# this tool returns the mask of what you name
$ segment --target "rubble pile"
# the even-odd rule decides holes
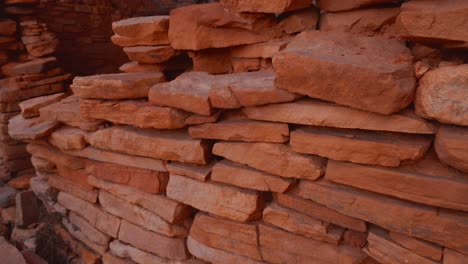
[[[413,0],[403,3],[391,0],[320,0],[315,7],[309,0],[271,1],[241,0],[222,0],[218,2],[175,8],[169,15],[133,18],[114,22],[112,41],[123,49],[131,61],[120,68],[124,72],[73,78],[72,96],[48,96],[8,124],[11,137],[28,141],[27,149],[38,176],[33,179],[33,189],[49,211],[61,214],[62,222],[54,228],[84,263],[356,263],[427,263],[460,264],[468,262],[468,68],[466,55],[468,2],[464,1]]]

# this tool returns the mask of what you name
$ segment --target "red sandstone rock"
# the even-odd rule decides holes
[[[128,154],[168,160],[200,164],[207,164],[209,160],[209,151],[210,147],[208,143],[202,140],[193,139],[184,131],[179,130],[175,131],[171,131],[142,129],[126,126],[115,126],[107,129],[100,130],[92,134],[88,138],[88,142],[94,147],[115,151]]]
[[[295,211],[281,206],[275,203],[273,203],[264,209],[263,214],[263,220],[264,222],[293,233],[299,234],[313,239],[338,245],[342,238],[345,228],[334,226]]]
[[[307,127],[301,127],[291,132],[290,145],[294,151],[307,154],[311,154],[329,158],[334,160],[349,161],[355,163],[371,164],[394,167],[413,161],[418,160],[424,156],[432,143],[432,138],[423,136],[391,133],[373,132],[354,130],[341,130],[325,128]]]
[[[262,14],[237,13],[228,10],[218,3],[208,3],[177,8],[171,11],[170,15],[169,38],[172,47],[179,50],[197,50],[209,48],[219,48],[247,44],[257,43],[269,40],[278,35],[276,22],[273,16],[269,16]],[[192,33],[197,31],[197,35]]]
[[[334,210],[328,208],[320,204],[314,202],[310,200],[305,200],[293,195],[289,194],[284,194],[277,193],[275,196],[275,201],[281,205],[289,208],[301,213],[309,216],[313,218],[322,220],[326,222],[332,223],[346,228],[360,232],[366,232],[366,223],[363,221],[340,213]]]
[[[181,238],[171,238],[152,232],[145,230],[142,228],[127,222],[128,221],[123,220],[119,232],[119,240],[125,242],[138,248],[155,254],[161,257],[170,259],[175,260],[182,260],[186,259],[190,256],[187,251],[185,243],[185,239]]]
[[[52,133],[53,130],[59,126],[59,123],[54,121],[45,121],[43,122],[37,118],[24,119],[21,115],[19,115],[9,121],[8,130],[8,134],[13,138],[17,140],[35,140],[47,136]]]
[[[446,246],[466,252],[468,248],[468,243],[465,238],[467,234],[468,217],[467,213],[450,211],[422,205],[390,197],[339,185],[324,181],[313,182],[309,181],[301,181],[295,192],[304,198],[313,200],[324,205],[347,215],[367,221],[396,232],[400,232],[427,240]]]
[[[236,12],[248,12],[269,13],[273,13],[277,14],[299,9],[305,8],[311,5],[311,1],[307,0],[289,0],[267,1],[245,0],[221,0],[221,4],[222,4],[227,8]]]
[[[176,55],[177,53],[171,46],[167,45],[168,46],[143,46],[129,47],[125,47],[124,50],[128,57],[131,61],[135,61],[141,63],[151,64],[156,63],[162,63],[167,61]]]
[[[169,223],[157,215],[145,209],[130,203],[125,200],[108,193],[101,190],[99,193],[99,201],[104,210],[129,222],[151,231],[161,234],[168,237],[183,237],[188,235],[188,229],[182,225]]]
[[[240,221],[246,221],[258,218],[261,204],[261,198],[257,192],[249,190],[242,189],[235,187],[208,182],[202,182],[181,176],[175,175],[171,175],[167,189],[167,196],[172,199],[189,205],[201,210],[217,215]]]
[[[53,174],[50,178],[49,176],[48,184],[52,187],[59,190],[75,196],[84,200],[91,203],[96,203],[98,195],[98,193],[96,190],[92,190],[86,189],[76,183],[75,181],[54,175]]]
[[[58,93],[56,94],[55,94],[33,98],[22,102],[19,105],[21,109],[21,115],[25,118],[29,118],[39,116],[39,109],[40,109],[50,104],[52,104],[58,102],[62,99],[66,97],[66,94],[62,93]]]
[[[180,175],[189,177],[203,182],[207,180],[210,177],[213,167],[216,163],[216,161],[212,161],[212,162],[206,165],[199,165],[177,162],[172,162],[167,165],[167,170],[172,174]]]
[[[150,103],[157,105],[174,107],[202,115],[211,115],[213,111],[210,104],[209,93],[214,76],[200,72],[189,72],[182,75],[170,82],[158,84],[151,88],[148,95]]]
[[[130,203],[141,207],[159,216],[163,219],[170,223],[179,222],[187,217],[191,212],[190,206],[171,200],[164,195],[153,195],[125,185],[116,184],[109,181],[105,181],[99,178],[89,175],[88,182],[92,185],[113,195]]]
[[[36,157],[49,160],[58,165],[62,165],[74,170],[82,169],[85,167],[84,160],[78,157],[68,155],[60,151],[56,148],[47,144],[44,144],[44,142],[36,142],[34,143],[30,143],[27,147],[27,151]]]
[[[366,256],[360,250],[343,245],[339,246],[319,241],[270,227],[263,224],[259,226],[260,236],[260,247],[264,260],[273,263],[286,263],[292,259],[293,259],[295,263],[318,263],[355,264],[360,263]]]
[[[462,264],[466,262],[468,258],[468,255],[464,254],[448,248],[445,248],[444,251],[444,258],[443,263],[446,264]]]
[[[464,202],[468,197],[468,181],[465,174],[459,172],[440,163],[433,153],[429,153],[424,159],[413,165],[404,166],[397,168],[373,167],[329,160],[325,177],[327,179],[342,184],[350,185],[359,188],[393,196],[408,200],[435,206],[460,210],[468,211],[468,205]]]
[[[56,83],[52,84],[49,84],[37,87],[22,88],[15,86],[4,86],[4,88],[0,89],[0,103],[10,103],[5,105],[1,106],[3,112],[9,112],[16,111],[20,110],[18,106],[13,104],[13,102],[17,102],[40,96],[62,92],[63,92],[65,86],[61,83]]]
[[[87,180],[88,176],[88,173],[83,169],[74,169],[70,168],[66,165],[60,164],[61,163],[57,164],[56,163],[57,169],[57,174],[62,177],[67,179],[80,186],[88,190],[94,190],[93,186],[89,184]]]
[[[14,178],[6,183],[10,186],[16,189],[29,189],[30,185],[30,179],[33,177],[35,177],[35,175],[23,175]]]
[[[97,253],[96,253],[77,241],[73,238],[71,236],[61,225],[55,225],[53,228],[55,233],[77,254],[81,257],[84,263],[94,264],[99,262],[101,256]]]
[[[356,9],[369,6],[373,6],[383,4],[393,3],[395,1],[393,0],[343,0],[338,2],[333,0],[318,0],[318,7],[323,10],[331,12],[344,11],[354,9]]]
[[[2,260],[6,263],[25,264],[27,263],[22,255],[18,249],[14,246],[8,243],[5,238],[2,235],[0,238],[0,255],[2,256]]]
[[[465,18],[468,14],[468,2],[461,0],[443,1],[445,2],[430,0],[419,0],[405,3],[401,7],[401,13],[398,20],[406,31],[403,35],[413,40],[435,45],[442,44],[449,47],[468,47],[468,33],[466,30],[468,23]]]
[[[201,243],[189,236],[187,239],[187,247],[191,254],[198,258],[202,259],[211,263],[220,263],[233,264],[237,263],[250,264],[258,264],[263,263],[252,259],[247,257],[214,248],[209,247]]]
[[[112,237],[116,238],[119,230],[120,224],[120,219],[112,215],[107,213],[96,206],[64,192],[60,192],[58,196],[58,202],[66,208],[78,214],[82,217],[86,219],[89,223],[97,229],[106,234]]]
[[[313,180],[319,178],[324,172],[324,160],[318,157],[302,155],[295,152],[285,145],[269,143],[255,143],[217,142],[213,149],[213,153],[238,163],[244,164],[248,166],[280,176],[292,178],[300,178]]]
[[[187,119],[186,117],[185,123],[188,125],[195,125],[209,123],[216,123],[219,118],[222,112],[223,111],[217,111],[217,112],[210,116],[205,116],[196,114],[190,115]]]
[[[51,133],[47,141],[52,145],[62,150],[77,150],[85,148],[89,144],[85,140],[87,133],[80,129],[67,126],[62,126]]]
[[[435,145],[435,149],[440,160],[446,164],[450,165],[460,170],[468,173],[468,130],[467,128],[451,126],[441,126],[436,134]]]
[[[367,233],[363,232],[359,232],[352,230],[346,230],[343,235],[343,243],[344,243],[351,246],[361,248],[365,246],[367,242]]]
[[[215,248],[261,261],[262,259],[258,247],[258,235],[257,226],[253,224],[249,224],[234,222],[235,221],[221,219],[198,213],[195,218],[190,230],[190,237],[200,243],[211,248]]]
[[[262,191],[269,191],[282,193],[286,191],[293,182],[292,180],[275,176],[265,172],[259,171],[249,167],[226,160],[222,160],[214,166],[211,176],[211,180],[244,188]]]
[[[314,30],[318,23],[320,12],[320,10],[313,6],[312,7],[305,9],[295,11],[290,13],[284,18],[283,18],[279,24],[280,29],[287,34],[292,34],[308,30]]]
[[[320,25],[320,31],[339,31],[360,34],[370,36],[382,34],[387,35],[392,35],[397,32],[392,32],[392,28],[400,11],[400,8],[377,8],[373,9],[366,9],[334,13],[326,13],[321,16]]]
[[[54,57],[48,57],[46,58],[42,58],[36,59],[20,64],[16,65],[13,69],[14,72],[18,74],[37,74],[44,73],[52,69],[57,67],[58,63],[57,59]]]
[[[464,65],[445,67],[427,72],[420,80],[415,99],[415,105],[416,113],[422,117],[426,118],[435,119],[443,123],[456,124],[466,126],[468,125],[468,107],[466,101],[468,94],[466,87],[468,83],[468,63]]]
[[[439,263],[420,256],[407,249],[406,249],[391,241],[389,235],[388,237],[387,231],[375,228],[374,228],[369,231],[368,240],[368,244],[366,249],[366,253],[376,260],[383,263],[411,263],[432,264]]]
[[[90,121],[83,118],[80,114],[79,99],[76,95],[72,95],[57,102],[44,107],[39,110],[41,120],[61,122],[73,127],[77,127],[83,130],[90,131],[95,131],[102,125],[103,121]]]
[[[257,71],[260,70],[261,66],[261,59],[259,58],[253,58],[249,59],[241,58],[233,58],[232,61],[232,70],[234,73],[247,72]]]
[[[134,188],[139,189],[145,192],[154,194],[164,192],[168,181],[169,173],[155,171],[139,168],[120,165],[112,163],[94,161],[92,160],[86,160],[86,170],[89,174],[102,179],[116,183],[127,185]]]
[[[167,67],[163,64],[141,64],[137,62],[129,62],[120,66],[119,69],[120,71],[128,73],[143,72],[163,72],[166,68]]]
[[[439,262],[442,259],[443,249],[442,247],[436,244],[429,242],[416,238],[401,233],[393,232],[389,232],[389,236],[391,240],[398,244],[423,257],[429,258]]]
[[[3,35],[13,35],[15,34],[17,30],[17,26],[15,21],[10,19],[1,19],[0,22],[0,31],[2,34]]]
[[[194,138],[216,139],[221,140],[226,140],[254,142],[257,141],[266,142],[283,143],[289,140],[289,129],[287,124],[272,123],[246,120],[228,120],[215,123],[211,123],[194,126],[191,126],[188,131],[190,135]]]
[[[341,128],[349,128],[382,131],[386,131],[421,134],[434,134],[436,131],[436,126],[417,116],[409,109],[403,111],[389,116],[355,109],[334,104],[325,103],[313,100],[301,100],[293,103],[278,104],[255,107],[249,107],[242,110],[250,119],[279,122],[319,126],[323,126]]]
[[[114,44],[121,46],[154,45],[169,44],[168,38],[169,18],[168,16],[149,16],[145,17],[139,17],[126,19],[118,21],[112,23],[112,28],[116,35],[111,38]]]
[[[231,72],[232,56],[231,58],[230,50],[226,48],[222,49],[206,49],[198,51],[191,51],[187,53],[191,59],[193,63],[193,71],[206,72],[212,74],[220,74],[227,73]]]
[[[69,217],[70,223],[71,223],[79,229],[87,238],[93,242],[107,247],[110,241],[110,237],[102,233],[91,225],[83,218],[76,213],[72,212],[71,211]]]
[[[115,256],[111,253],[108,252],[102,256],[102,263],[105,264],[134,264],[136,263],[131,260],[126,258],[122,258]],[[117,240],[114,242],[118,242]]]
[[[162,107],[154,106],[143,100],[127,100],[123,101],[105,100],[80,100],[80,114],[87,119],[107,120],[116,124],[126,124],[143,128],[170,129],[175,129],[185,127],[185,120],[189,114],[181,110],[167,107]]]
[[[276,83],[279,88],[316,98],[364,110],[388,115],[400,111],[409,105],[413,99],[415,84],[411,52],[401,43],[395,40],[390,40],[379,37],[366,37],[340,32],[331,32],[310,31],[299,34],[282,52],[277,54],[273,60],[276,73]],[[336,75],[340,76],[340,83],[336,82]],[[337,51],[339,46],[340,52]]]
[[[115,152],[107,151],[95,148],[89,146],[81,150],[65,151],[67,154],[79,157],[82,157],[99,161],[108,162],[123,165],[130,166],[152,170],[161,171],[167,171],[166,166],[166,162],[162,160],[137,156],[129,155],[124,154]]]
[[[149,89],[152,85],[166,81],[163,73],[151,72],[138,72],[136,73],[128,73],[106,74],[82,77],[77,77],[73,80],[73,84],[71,87],[74,93],[81,98],[94,99],[124,99],[143,98],[147,97]]]
[[[286,37],[281,39],[275,39],[270,41],[247,45],[237,46],[231,48],[231,53],[232,57],[237,58],[271,58],[275,54],[280,51],[284,49],[291,40],[291,37]]]
[[[298,98],[298,95],[277,88],[274,83],[275,76],[273,72],[263,71],[258,72],[240,73],[216,76],[215,80],[213,81],[212,88],[209,93],[210,101],[212,106],[218,108],[228,108],[226,109],[238,108],[242,106],[252,106],[270,104],[293,101]]]

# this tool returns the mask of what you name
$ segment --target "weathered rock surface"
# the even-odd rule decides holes
[[[393,232],[389,232],[389,236],[391,240],[400,245],[423,257],[429,258],[439,262],[442,259],[443,249],[442,247],[436,244],[416,238],[401,233]]]
[[[454,167],[460,170],[468,173],[468,130],[467,128],[451,126],[441,126],[438,130],[435,140],[435,149],[440,160],[444,163]]]
[[[415,105],[416,113],[422,117],[426,118],[435,119],[443,123],[454,124],[468,126],[468,103],[467,105],[468,91],[466,88],[468,84],[468,64],[464,64],[457,66],[452,66],[440,68],[428,72],[420,79],[415,98]]]
[[[258,235],[257,226],[253,224],[247,224],[213,217],[199,213],[196,215],[190,230],[190,237],[198,242],[203,244],[206,246],[223,250],[261,261],[262,259],[258,247]]]
[[[394,2],[394,0],[344,0],[339,2],[331,0],[319,0],[318,3],[318,7],[323,10],[331,12],[345,11],[348,10],[356,9],[364,7],[386,4]]]
[[[465,201],[468,199],[468,180],[466,175],[455,170],[440,163],[434,153],[430,153],[424,159],[413,165],[408,165],[397,168],[373,167],[329,160],[325,177],[328,180],[343,184],[350,185],[359,188],[389,195],[408,200],[420,203],[459,210],[468,211],[468,206]]]
[[[130,60],[145,64],[164,63],[173,57],[178,53],[172,47],[168,45],[162,46],[143,46],[129,47],[125,47],[124,50]]]
[[[8,243],[4,237],[0,235],[0,255],[2,256],[2,260],[6,263],[25,264],[27,263],[22,255],[18,249],[12,245]]]
[[[434,45],[440,45],[448,47],[468,47],[468,32],[465,30],[468,26],[468,22],[465,18],[468,14],[468,2],[461,0],[456,0],[440,2],[433,0],[419,0],[402,4],[399,20],[406,32],[403,33],[405,36],[416,41]]]
[[[396,232],[400,232],[427,240],[446,246],[466,252],[468,248],[468,243],[465,238],[468,222],[468,216],[466,213],[450,211],[422,205],[394,198],[339,185],[324,181],[315,182],[307,181],[301,181],[295,191],[298,194],[302,197],[313,200],[330,208],[347,215],[367,221]]]
[[[259,194],[254,191],[241,189],[236,187],[207,182],[206,183],[177,175],[171,175],[167,189],[167,196],[172,199],[194,207],[200,210],[224,217],[239,221],[246,221],[258,218],[262,200]]]
[[[39,117],[33,118],[25,119],[20,115],[18,115],[10,120],[8,126],[8,134],[13,138],[17,140],[34,140],[50,135],[56,127],[57,128],[60,124],[55,121],[41,121]]]
[[[62,150],[79,150],[85,148],[88,144],[85,139],[88,133],[80,129],[72,127],[66,126],[62,126],[51,133],[47,141],[52,145]]]
[[[289,140],[289,129],[287,124],[274,123],[248,120],[228,120],[215,123],[210,123],[192,126],[188,129],[190,135],[194,138],[215,139],[222,140],[255,142],[257,141],[264,142],[283,143]]]
[[[343,12],[331,13],[326,13],[321,16],[320,25],[320,30],[325,31],[337,31],[355,33],[370,36],[383,34],[384,35],[395,35],[397,31],[393,28],[396,18],[400,12],[400,8],[374,8],[370,9],[366,9]]]
[[[153,253],[161,257],[174,260],[183,260],[188,258],[189,256],[185,243],[185,239],[181,238],[172,238],[168,237],[149,231],[123,220],[119,232],[119,240],[123,241],[135,247],[151,253]]]
[[[99,191],[99,200],[104,210],[129,222],[130,223],[140,226],[142,228],[161,234],[167,237],[183,237],[188,235],[188,229],[182,225],[169,223],[157,215],[145,209],[130,203],[125,200],[103,191]]]
[[[280,21],[279,26],[282,31],[287,34],[292,34],[297,33],[308,30],[315,30],[317,26],[319,20],[320,10],[314,6],[304,9],[297,10],[289,13]]]
[[[199,72],[190,72],[181,75],[173,81],[156,85],[151,88],[148,95],[150,103],[161,106],[168,106],[177,108],[203,115],[211,115],[213,111],[211,107],[208,95],[214,76],[207,73]]]
[[[164,192],[168,181],[169,173],[121,165],[112,163],[87,160],[86,163],[86,170],[89,174],[102,179],[116,183],[127,185],[134,188],[139,189],[145,192],[153,194]]]
[[[92,190],[86,189],[79,185],[75,182],[66,178],[61,177],[54,175],[53,175],[49,177],[48,184],[52,187],[60,191],[63,191],[69,194],[73,195],[86,201],[92,203],[96,203],[98,195],[98,193],[96,190]]]
[[[236,12],[249,12],[268,13],[272,13],[277,14],[295,10],[305,8],[311,5],[311,1],[305,0],[290,0],[268,1],[242,0],[221,0],[221,4],[222,4],[227,8]]]
[[[55,103],[66,97],[67,96],[63,93],[59,93],[51,95],[38,97],[30,99],[27,100],[20,103],[19,105],[21,109],[21,115],[25,118],[29,118],[39,116],[39,109],[44,107],[50,104]]]
[[[125,124],[143,128],[170,129],[175,129],[185,127],[185,120],[189,114],[181,110],[167,107],[162,107],[154,106],[143,100],[127,100],[123,101],[107,100],[80,100],[80,112],[83,117],[89,119],[107,120],[115,124]]]
[[[273,62],[275,69],[277,86],[288,91],[306,95],[316,98],[337,103],[355,108],[388,115],[399,111],[407,107],[413,99],[415,87],[415,80],[412,62],[413,58],[411,52],[399,41],[386,39],[382,37],[367,37],[341,32],[306,31],[295,37],[286,48],[274,57]],[[340,82],[336,83],[336,76],[340,76]]]
[[[178,162],[172,162],[167,165],[167,170],[172,174],[180,175],[189,177],[203,182],[207,180],[211,174],[213,167],[216,163],[216,161],[213,161],[206,165],[202,165],[190,164]]]
[[[468,256],[467,254],[463,254],[449,248],[445,248],[444,251],[444,264],[462,264],[467,261]]]
[[[74,77],[73,84],[71,87],[74,93],[81,98],[94,99],[124,99],[143,98],[147,97],[149,88],[155,84],[166,81],[163,74],[158,72],[139,72],[135,73],[127,73],[105,74],[82,77]]]
[[[120,224],[120,219],[102,210],[93,204],[84,201],[72,195],[68,194],[64,192],[60,192],[58,196],[58,202],[66,208],[78,214],[82,217],[86,219],[89,223],[97,229],[106,234],[112,237],[116,238],[119,230]]]
[[[61,122],[73,127],[76,127],[86,131],[95,131],[101,126],[103,122],[98,120],[96,121],[90,121],[84,118],[80,115],[79,100],[78,96],[72,95],[58,102],[48,105],[44,107],[39,110],[41,120]]]
[[[261,224],[259,226],[260,238],[259,238],[262,255],[265,260],[272,263],[282,263],[290,261],[292,258],[297,263],[312,263],[316,262],[323,263],[334,263],[338,264],[353,263],[360,263],[367,256],[358,249],[342,245],[338,246],[291,233],[274,228]]]
[[[423,136],[391,133],[374,132],[344,129],[340,130],[336,129],[311,127],[301,127],[291,132],[290,146],[293,150],[300,153],[311,154],[329,158],[334,160],[349,161],[354,163],[371,164],[394,167],[413,161],[418,160],[424,156],[432,143],[432,138]]]
[[[344,227],[353,230],[360,232],[366,232],[366,223],[359,219],[351,217],[328,208],[322,205],[310,200],[306,200],[294,195],[288,194],[284,194],[277,193],[275,196],[275,201],[281,205],[316,219],[318,219]]]
[[[219,142],[214,145],[213,153],[235,162],[239,163],[267,172],[277,175],[290,178],[298,178],[314,180],[323,175],[324,171],[324,160],[318,157],[299,154],[295,152],[287,146],[281,144],[267,143],[249,143],[227,142]]]
[[[413,111],[408,109],[401,112],[390,115],[383,115],[351,108],[334,104],[325,103],[313,100],[300,100],[295,102],[254,107],[248,107],[242,110],[250,119],[308,125],[333,127],[340,128],[348,128],[409,133],[422,134],[435,134],[436,128],[434,125],[414,114]]]
[[[90,175],[88,180],[91,185],[105,191],[130,203],[141,207],[159,216],[166,221],[171,223],[178,222],[186,218],[191,212],[190,207],[186,205],[170,199],[164,195],[153,195],[128,186],[114,183]]]
[[[371,257],[380,262],[385,263],[404,263],[402,262],[410,263],[433,264],[438,263],[418,255],[409,250],[402,247],[392,241],[385,230],[383,230],[376,228],[374,228],[369,231],[368,239],[368,243],[366,251]]]
[[[38,74],[46,72],[58,66],[58,62],[56,58],[54,57],[49,57],[45,58],[42,58],[36,59],[20,64],[17,65],[12,69],[14,73],[26,75],[27,74]]]
[[[116,126],[106,129],[100,130],[92,134],[88,137],[88,142],[94,147],[115,151],[127,154],[154,158],[199,164],[204,164],[208,163],[210,147],[208,143],[202,140],[193,139],[184,131],[169,131],[142,129],[126,126]]]
[[[219,3],[209,3],[182,7],[172,10],[170,14],[169,39],[172,47],[179,50],[197,50],[209,48],[219,48],[247,44],[258,43],[272,39],[278,35],[276,22],[273,16],[261,14],[238,13],[227,10]],[[197,31],[197,35],[192,33]]]
[[[126,19],[118,21],[112,23],[112,29],[117,34],[112,37],[112,42],[117,45],[125,47],[127,46],[148,45],[156,45],[169,44],[168,38],[169,20],[169,16],[148,16],[144,17],[139,17]]]
[[[223,160],[216,163],[211,174],[211,180],[244,188],[262,191],[269,191],[281,193],[285,192],[293,182],[293,180],[283,178],[264,172],[227,160]]]
[[[229,252],[209,247],[201,243],[189,236],[187,239],[187,247],[191,254],[198,258],[206,261],[210,263],[233,263],[258,264],[263,263],[244,256],[242,256]]]
[[[342,238],[345,229],[341,227],[337,227],[321,221],[287,208],[281,206],[275,203],[273,203],[264,209],[263,214],[263,218],[264,222],[293,233],[298,234],[321,241],[322,241],[338,245]]]

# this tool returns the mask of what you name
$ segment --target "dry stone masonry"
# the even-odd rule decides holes
[[[18,63],[5,58],[0,98],[7,109],[3,115],[5,138],[26,141],[14,142],[33,157],[19,156],[33,166],[36,174],[30,179],[32,191],[15,197],[17,206],[22,208],[18,223],[28,224],[30,201],[37,197],[49,213],[59,218],[51,232],[61,239],[77,262],[95,264],[205,263],[402,264],[468,264],[468,109],[467,2],[462,0],[342,0],[222,0],[214,3],[196,4],[175,8],[167,15],[135,17],[113,22],[111,41],[124,51],[130,61],[120,66],[121,72],[75,77],[70,85],[71,95],[61,93],[68,78],[45,48],[53,47],[55,41],[41,24],[21,20],[22,45],[14,38],[17,24],[10,20],[0,21],[0,47],[16,52],[24,45],[28,56],[18,56]],[[8,207],[15,191],[0,186],[0,207]],[[7,12],[23,6],[8,0]],[[0,239],[0,253],[11,248]],[[8,209],[2,209],[2,219],[8,218]],[[4,163],[17,152],[3,156]]]

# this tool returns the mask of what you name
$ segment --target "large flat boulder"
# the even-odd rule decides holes
[[[423,157],[426,153],[432,143],[432,138],[427,136],[414,135],[383,132],[373,132],[361,130],[337,129],[314,127],[301,127],[291,132],[291,137],[290,144],[292,149],[300,153],[311,154],[329,158],[335,160],[348,161],[356,163],[381,165],[382,166],[398,167],[403,163],[413,162]]]
[[[112,28],[115,34],[111,39],[114,44],[125,47],[129,46],[146,45],[156,45],[169,44],[168,38],[169,20],[169,16],[148,16],[142,17],[130,18],[118,21],[112,23]]]
[[[177,8],[171,11],[170,15],[169,38],[172,47],[179,50],[199,50],[209,48],[218,48],[263,42],[278,36],[277,24],[273,15],[266,15],[258,13],[239,13],[230,11],[226,9],[219,3],[207,3]],[[197,34],[192,33],[197,32]]]
[[[94,147],[118,152],[128,154],[153,158],[185,162],[189,163],[202,164],[208,163],[210,146],[206,141],[191,138],[186,131],[179,130],[171,131],[144,129],[140,129],[128,126],[116,126],[106,129],[100,130],[92,134],[88,137],[88,142]]]
[[[348,33],[338,32],[305,31],[294,38],[286,48],[274,57],[273,62],[275,69],[277,87],[293,92],[355,108],[388,115],[399,111],[407,107],[413,99],[415,87],[415,79],[413,71],[412,54],[401,42],[380,37],[367,37]],[[340,76],[339,81],[336,76]]]
[[[468,105],[467,101],[468,95],[468,89],[466,88],[468,84],[468,63],[462,65],[445,67],[436,69],[428,72],[420,79],[415,98],[415,105],[416,113],[422,117],[430,119],[435,119],[440,122],[444,123],[468,126]]]
[[[408,133],[415,134],[435,134],[437,129],[433,124],[413,113],[415,112],[409,109],[390,115],[384,115],[356,109],[339,105],[312,100],[300,100],[295,102],[243,108],[243,112],[251,119],[278,122],[318,126],[322,126],[340,128],[347,128]]]

